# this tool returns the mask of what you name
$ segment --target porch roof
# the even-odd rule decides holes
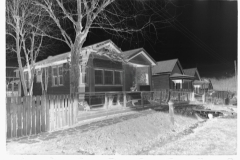
[[[202,80],[197,80],[193,81],[193,84],[198,85],[206,84],[210,84],[210,82],[208,80],[204,79]]]
[[[174,73],[174,74],[170,76],[170,78],[175,79],[193,79],[194,77],[195,76],[183,75],[185,74]]]

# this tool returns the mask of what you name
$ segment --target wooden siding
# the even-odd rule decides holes
[[[153,76],[152,79],[152,90],[168,89],[169,89],[170,86],[169,81],[169,75],[167,74],[165,75],[161,75]]]
[[[118,69],[122,70],[123,69],[122,64],[121,62],[108,60],[100,59],[98,59],[94,58],[93,61],[93,67],[97,68],[95,67],[110,69]]]
[[[122,88],[124,87],[120,86],[95,86],[95,92],[105,92],[118,91],[122,91]]]
[[[179,63],[176,63],[173,69],[171,74],[177,73],[182,74],[182,72],[178,64]]]

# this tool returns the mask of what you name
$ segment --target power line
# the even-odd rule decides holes
[[[190,31],[185,27],[177,20],[174,20],[179,23],[177,24],[178,23],[174,23],[170,22],[174,28],[178,30],[182,33],[192,41],[198,45],[204,50],[208,53],[214,58],[218,60],[219,62],[224,63],[228,61],[223,60],[223,58],[216,53],[215,52],[214,50],[213,50],[202,41],[198,38]],[[172,17],[167,16],[169,15],[171,16],[168,12],[164,10],[164,13],[163,10],[159,10],[163,15],[169,19]],[[166,15],[167,13],[168,15]]]

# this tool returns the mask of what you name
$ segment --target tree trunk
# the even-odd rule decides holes
[[[19,32],[17,32],[16,37],[16,47],[17,57],[19,68],[19,73],[21,81],[21,83],[23,87],[24,96],[27,96],[27,89],[25,81],[23,69],[22,65],[21,56],[20,54],[21,50],[19,43],[20,40],[18,39],[20,39],[19,34]]]

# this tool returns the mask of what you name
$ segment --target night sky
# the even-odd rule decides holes
[[[150,42],[140,39],[130,42],[107,34],[100,30],[92,30],[87,39],[84,45],[88,45],[105,40],[110,39],[124,51],[137,48],[142,47],[157,61],[179,58],[183,68],[188,68],[197,67],[201,77],[224,77],[234,75],[234,60],[237,60],[237,1],[216,1],[176,0],[172,2],[174,5],[169,4],[167,7],[167,13],[163,16],[176,16],[176,20],[165,28],[158,30],[158,39],[153,41],[157,43]],[[63,44],[56,42],[48,53],[39,58],[45,58],[49,55],[53,55],[69,51],[69,49]],[[14,64],[9,62],[14,62],[11,60],[6,64]]]

